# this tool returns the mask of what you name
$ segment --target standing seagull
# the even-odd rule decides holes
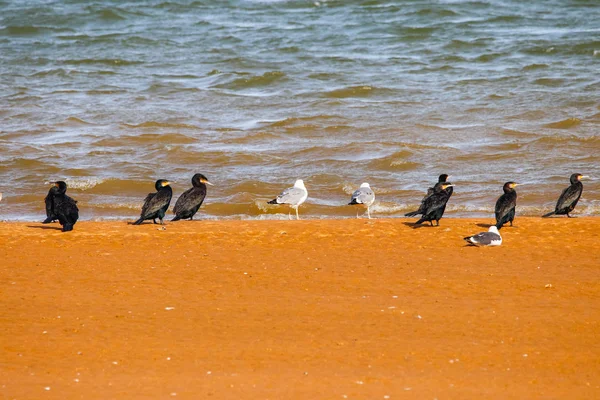
[[[450,188],[454,185],[448,182],[438,182],[433,189],[433,193],[425,199],[418,211],[409,214],[409,216],[413,216],[417,214],[422,214],[421,218],[414,224],[418,225],[428,220],[433,227],[433,220],[435,220],[438,227],[439,225],[439,221],[442,217],[451,194],[446,189]]]
[[[208,181],[207,177],[202,174],[198,173],[192,177],[192,183],[193,187],[184,192],[178,199],[174,207],[173,211],[176,216],[171,221],[176,221],[182,219],[188,219],[192,220],[194,216],[204,201],[207,191],[206,183],[207,185],[214,185]]]
[[[411,217],[416,215],[423,214],[424,209],[426,200],[434,193],[434,187],[428,188],[427,193],[423,198],[420,206],[417,211],[410,212],[405,214],[405,216]],[[441,174],[438,178],[438,183],[445,183],[451,177],[446,174]],[[453,184],[445,189],[448,195],[448,200],[453,192]],[[444,204],[442,214],[443,214],[445,210],[446,204]]]
[[[502,238],[496,226],[493,225],[489,227],[488,232],[484,232],[471,236],[463,238],[469,243],[477,246],[500,246],[502,242]]]
[[[156,180],[155,187],[158,192],[148,194],[143,205],[140,218],[133,225],[139,225],[145,220],[152,219],[155,224],[158,217],[162,226],[163,223],[163,219],[168,208],[172,197],[172,189],[169,181],[162,179]]]
[[[506,182],[503,186],[504,194],[499,197],[495,205],[496,228],[500,230],[505,223],[509,222],[512,227],[515,214],[516,203],[517,197],[517,192],[513,189],[520,184],[513,182]]]
[[[298,207],[300,205],[307,199],[308,193],[306,188],[302,179],[298,179],[295,183],[293,187],[286,189],[274,199],[268,202],[268,204],[289,204],[292,209],[293,207],[296,211],[297,220],[299,220]],[[290,214],[289,217],[291,219]]]
[[[67,185],[64,181],[58,181],[54,183],[56,190],[54,191],[51,190],[52,196],[50,200],[50,207],[54,218],[58,220],[62,227],[62,232],[72,231],[74,225],[77,221],[79,217],[79,210],[76,204],[78,202],[66,195]]]
[[[360,184],[362,185],[357,190],[352,193],[351,202],[347,205],[352,205],[361,204],[366,205],[367,209],[368,218],[371,219],[370,214],[370,206],[374,203],[375,197],[374,193],[370,187],[369,183],[364,183]],[[358,219],[358,212],[357,217]]]
[[[570,176],[570,181],[571,185],[565,189],[564,189],[555,206],[555,210],[542,216],[543,217],[548,217],[555,214],[558,215],[567,215],[567,217],[572,218],[569,214],[576,206],[581,196],[583,189],[583,185],[581,181],[582,178],[589,178],[577,173]]]

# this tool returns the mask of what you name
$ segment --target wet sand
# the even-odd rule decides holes
[[[163,231],[156,225],[129,226],[124,222],[80,222],[72,233],[60,233],[56,224],[0,223],[0,310],[0,397],[4,399],[146,399],[150,398],[219,399],[579,399],[600,397],[600,218],[518,218],[515,227],[502,229],[505,243],[497,249],[466,246],[462,237],[485,230],[490,219],[442,219],[441,227],[412,229],[407,219],[278,221],[199,221],[171,223]]]

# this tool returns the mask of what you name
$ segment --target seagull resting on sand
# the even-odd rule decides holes
[[[477,246],[500,246],[502,242],[502,238],[496,226],[492,224],[489,228],[488,232],[484,232],[471,236],[464,238],[468,243]]]

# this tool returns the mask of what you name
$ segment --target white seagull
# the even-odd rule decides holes
[[[492,224],[489,228],[488,232],[484,232],[471,236],[463,238],[469,243],[477,246],[500,246],[502,242],[502,238],[496,226]]]
[[[305,202],[308,196],[307,190],[302,179],[297,179],[294,186],[286,189],[274,199],[268,202],[268,204],[287,204],[296,211],[297,220],[299,220],[298,210],[298,206]],[[290,213],[289,218],[291,219]]]
[[[360,185],[359,189],[353,192],[350,203],[348,205],[362,204],[366,206],[367,210],[368,218],[371,219],[370,214],[370,206],[374,203],[375,195],[369,184],[365,182]],[[357,217],[358,219],[358,212]]]

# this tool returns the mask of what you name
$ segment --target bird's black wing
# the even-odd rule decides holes
[[[442,207],[446,204],[449,198],[448,194],[442,190],[441,192],[435,193],[431,195],[424,200],[422,204],[423,210],[423,215],[429,214]]]
[[[198,187],[193,187],[184,192],[178,199],[174,207],[173,211],[176,215],[182,212],[187,211],[193,208],[202,204],[206,195],[206,189]]]
[[[151,204],[153,197],[158,193],[149,193],[144,200],[144,205],[143,203],[141,214],[142,216],[146,215],[149,208]]]
[[[54,216],[53,207],[53,195],[51,191],[50,191],[44,200],[45,202],[46,214],[48,218],[50,218]]]
[[[70,222],[74,223],[78,220],[79,216],[79,210],[77,205],[77,201],[70,197],[65,195],[64,202],[63,200],[62,210],[67,217]]]
[[[428,188],[427,193],[423,198],[419,207],[419,209],[413,214],[421,214],[425,213],[427,209],[427,205],[426,204],[427,202],[431,197],[434,193],[434,189],[432,188]]]
[[[506,195],[502,195],[496,203],[495,208],[495,215],[497,220],[500,220],[514,208],[516,207],[516,197],[512,198]]]
[[[555,210],[558,211],[568,209],[576,204],[581,196],[583,187],[582,185],[576,185],[576,184],[568,187],[563,191],[557,202]]]
[[[149,216],[157,212],[164,207],[170,203],[172,195],[172,191],[160,190],[158,192],[150,194],[146,197],[144,205],[142,209],[142,217]]]

